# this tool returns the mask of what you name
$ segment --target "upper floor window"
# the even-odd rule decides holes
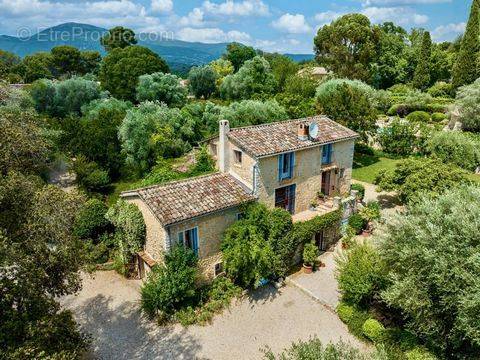
[[[196,226],[195,228],[179,232],[178,235],[178,241],[179,245],[186,246],[184,247],[191,249],[198,256],[199,247],[198,234],[198,229]]]
[[[238,150],[234,150],[234,158],[235,164],[242,164],[242,152]]]
[[[327,165],[332,163],[333,145],[334,144],[327,144],[322,147],[322,165]]]
[[[295,154],[296,153],[292,152],[290,153],[280,154],[278,159],[279,167],[279,180],[291,179],[293,176],[293,171],[295,164]]]

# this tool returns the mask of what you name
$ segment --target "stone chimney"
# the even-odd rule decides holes
[[[219,171],[224,173],[229,171],[229,147],[228,134],[230,130],[229,121],[225,120],[221,120],[219,123],[219,149],[218,153],[219,167]]]
[[[304,123],[300,123],[298,126],[297,130],[298,134],[298,138],[300,141],[304,141],[308,140],[308,125]]]

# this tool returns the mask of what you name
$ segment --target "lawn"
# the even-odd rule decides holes
[[[353,178],[356,180],[369,183],[373,183],[376,177],[381,170],[386,169],[393,169],[395,166],[401,159],[394,159],[385,157],[383,154],[368,155],[362,154],[355,154],[354,160],[353,171]]]
[[[480,184],[480,175],[478,174],[469,174],[467,177],[471,180],[479,184]]]

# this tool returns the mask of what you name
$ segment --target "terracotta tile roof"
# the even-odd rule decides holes
[[[260,157],[312,147],[343,140],[352,139],[359,137],[357,133],[323,116],[315,116],[317,117],[306,118],[240,128],[232,128],[228,135],[230,139],[246,152],[256,157]],[[298,134],[297,130],[300,123],[309,124],[315,121],[319,127],[319,137],[315,140],[307,140],[303,141],[298,139]]]
[[[230,175],[221,173],[213,174],[149,187],[123,193],[124,196],[138,195],[149,207],[163,225],[169,225],[196,217],[242,204],[256,199],[243,185]]]

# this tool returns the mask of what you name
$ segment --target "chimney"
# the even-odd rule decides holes
[[[300,141],[304,141],[308,140],[308,125],[307,125],[304,123],[300,123],[297,130],[298,132],[298,138]]]
[[[224,173],[229,171],[229,147],[228,134],[230,130],[229,121],[225,120],[221,120],[219,123],[219,151],[218,155],[219,165],[219,170]]]

